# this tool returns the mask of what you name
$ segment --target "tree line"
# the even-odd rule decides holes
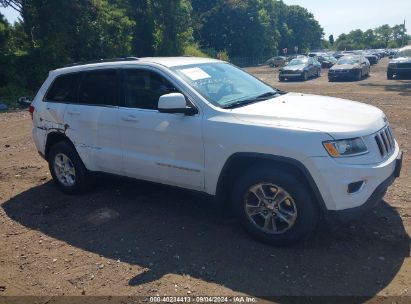
[[[374,29],[370,29],[363,31],[359,29],[351,31],[347,34],[340,34],[335,43],[332,34],[329,38],[329,45],[338,50],[349,50],[368,49],[391,48],[397,48],[407,44],[411,37],[407,34],[405,24],[399,24],[391,27],[387,24],[385,24]]]
[[[312,14],[303,7],[285,4],[280,0],[100,0],[0,0],[0,5],[11,7],[19,12],[22,17],[14,24],[9,24],[4,16],[0,14],[0,96],[28,93],[35,91],[45,78],[49,70],[74,62],[81,62],[103,58],[131,56],[172,56],[183,55],[219,57],[225,58],[234,57],[270,56],[281,53],[285,47],[291,52],[297,45],[300,51],[322,47],[323,30]]]

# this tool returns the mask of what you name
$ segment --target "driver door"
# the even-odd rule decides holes
[[[123,152],[123,166],[126,176],[198,190],[202,190],[204,186],[204,151],[202,131],[202,118],[200,114],[189,116],[181,114],[160,113],[157,108],[159,97],[165,94],[179,91],[167,79],[156,71],[150,69],[136,68],[123,70],[123,85],[125,93],[125,103],[119,110],[121,139]]]

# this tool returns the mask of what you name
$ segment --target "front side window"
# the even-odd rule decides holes
[[[118,81],[117,74],[116,70],[96,70],[98,71],[86,72],[80,86],[79,95],[79,103],[89,105],[105,105],[118,106]]]
[[[207,63],[184,66],[178,66],[173,68],[174,72],[206,99],[218,107],[225,108],[235,104],[244,104],[262,99],[267,94],[271,96],[276,94],[276,90],[249,74],[227,63]]]
[[[177,92],[177,90],[170,82],[160,75],[154,72],[147,70],[135,69],[125,70],[125,85],[126,105],[127,107],[136,108],[156,110],[158,107],[159,98],[163,95],[175,92]]]
[[[81,74],[77,73],[75,74],[68,74],[59,76],[55,79],[47,93],[45,99],[49,102],[68,102],[77,103],[77,94],[78,86]]]

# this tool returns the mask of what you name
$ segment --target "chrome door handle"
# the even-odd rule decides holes
[[[122,120],[128,122],[138,122],[137,117],[133,115],[130,115],[122,117]]]
[[[68,111],[68,115],[75,116],[79,116],[80,114],[80,112],[74,111]]]

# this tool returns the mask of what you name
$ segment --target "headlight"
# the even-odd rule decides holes
[[[349,139],[323,142],[323,144],[328,153],[333,157],[337,157],[352,156],[357,155],[364,154],[368,152],[367,148],[362,138],[355,138],[353,139]]]

